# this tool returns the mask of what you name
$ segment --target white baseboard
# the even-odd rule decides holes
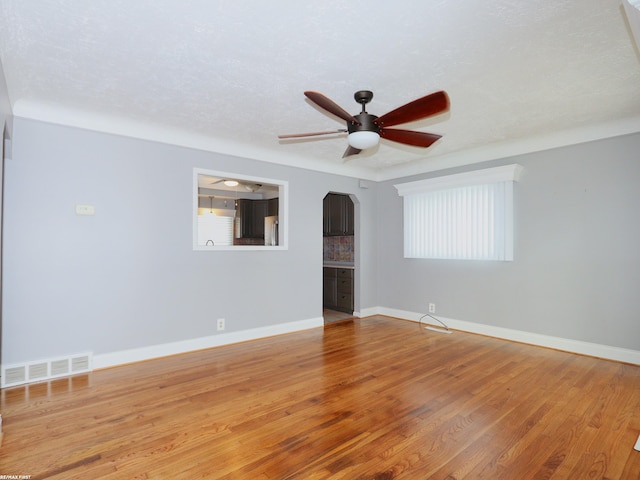
[[[252,340],[319,327],[325,325],[322,316],[312,319],[285,323],[235,332],[231,332],[181,341],[103,354],[93,355],[93,369],[100,369],[167,356]]]
[[[279,335],[323,326],[325,320],[321,317],[274,325],[235,332],[231,332],[181,341],[102,354],[93,355],[91,369],[100,369],[220,346]],[[452,329],[566,351],[596,357],[640,365],[640,351],[552,336],[459,320],[438,316],[440,319]],[[425,314],[384,307],[369,307],[353,314],[362,318],[375,315],[383,315],[418,322]],[[436,323],[426,321],[423,323]]]
[[[605,345],[523,331],[460,320],[448,318],[437,315],[435,316],[440,319],[451,329],[480,334],[503,339],[575,353],[633,364],[640,365],[640,351]],[[369,315],[379,314],[418,322],[425,314],[383,307],[365,309],[376,312]],[[424,323],[438,324],[436,322],[427,318]]]
[[[379,307],[375,307],[371,308],[367,308],[361,309],[357,316],[361,318],[374,315],[379,314]],[[354,314],[355,316],[355,311]]]

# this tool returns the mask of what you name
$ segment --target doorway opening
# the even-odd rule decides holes
[[[356,212],[355,203],[350,195],[340,193],[330,192],[323,198],[323,317],[326,323],[338,321],[353,317],[355,309],[356,251]]]

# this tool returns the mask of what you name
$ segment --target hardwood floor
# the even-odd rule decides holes
[[[6,389],[0,393],[5,435],[0,452],[0,475],[31,475],[30,479],[187,479],[207,477],[221,479],[539,479],[639,479],[640,453],[632,449],[640,431],[640,367],[458,332],[447,335],[426,330],[415,323],[378,316],[329,324],[322,328],[103,370],[63,380]]]
[[[354,318],[353,314],[350,314],[343,312],[327,309],[323,309],[323,316],[325,324]]]

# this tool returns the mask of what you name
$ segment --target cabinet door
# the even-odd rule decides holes
[[[330,220],[330,210],[331,194],[328,194],[323,200],[323,236],[330,236],[329,218]]]
[[[348,313],[353,314],[353,298],[352,294],[338,293],[337,298],[337,304],[336,309]]]
[[[344,278],[338,278],[337,281],[337,291],[340,295],[340,293],[345,294],[352,294],[353,292],[353,280]]]
[[[336,194],[329,194],[327,197],[326,213],[327,225],[327,235],[344,235],[346,231],[345,214],[345,201],[344,203],[345,196]]]
[[[343,196],[339,195],[331,194],[329,204],[329,233],[332,235],[342,235],[344,232],[344,203]]]
[[[344,230],[346,235],[354,235],[354,204],[350,197],[344,195]]]
[[[336,308],[338,300],[337,287],[337,278],[326,278],[323,282],[323,306],[329,308]]]
[[[336,269],[324,267],[323,270],[323,306],[329,308],[336,308],[338,300],[337,291],[337,282]]]
[[[328,194],[325,198],[323,204],[323,232],[325,236],[341,236],[354,234],[354,205],[349,196],[340,194]]]
[[[267,215],[268,211],[268,200],[252,200],[253,207],[252,224],[252,231],[251,236],[254,238],[264,238],[264,220]]]
[[[250,217],[251,217],[250,213],[251,205],[250,201],[245,199],[238,199],[236,203],[236,217],[239,218],[239,222],[237,224],[239,230],[236,236],[239,238],[248,238],[250,234],[251,226]]]
[[[276,197],[268,200],[268,210],[267,215],[270,216],[278,216],[279,214],[279,198]]]
[[[239,224],[240,228],[239,238],[253,238],[264,239],[264,219],[268,212],[268,200],[261,200],[239,199],[237,202],[236,216],[240,218]]]
[[[337,273],[337,305],[336,309],[350,313],[353,313],[353,294],[354,272],[352,269],[336,269]]]

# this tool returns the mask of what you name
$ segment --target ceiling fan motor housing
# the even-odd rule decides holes
[[[363,113],[353,116],[358,120],[359,124],[351,122],[347,122],[348,133],[351,133],[361,131],[373,132],[379,134],[380,129],[374,122],[378,117],[374,115],[366,113]]]

